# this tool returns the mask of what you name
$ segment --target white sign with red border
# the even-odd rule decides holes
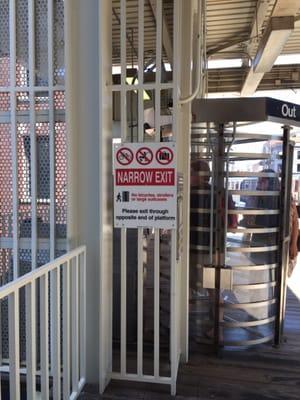
[[[119,228],[123,227],[130,228],[136,228],[140,227],[149,228],[172,229],[176,228],[177,212],[177,183],[176,164],[175,143],[164,143],[134,143],[114,144],[113,151],[114,198],[114,226]]]

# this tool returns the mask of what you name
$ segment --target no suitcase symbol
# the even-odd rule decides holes
[[[139,164],[144,165],[148,165],[152,162],[153,158],[153,153],[151,149],[147,147],[143,147],[139,149],[136,154],[136,159]]]
[[[119,149],[116,154],[116,158],[119,164],[126,166],[132,163],[134,156],[132,150],[128,148],[124,147],[123,147]]]
[[[156,159],[158,163],[162,165],[166,165],[170,164],[173,160],[174,156],[173,152],[170,148],[166,147],[163,147],[156,151]]]

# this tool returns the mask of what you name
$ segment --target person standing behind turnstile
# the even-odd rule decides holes
[[[215,217],[211,222],[211,186],[209,182],[210,178],[210,169],[208,163],[204,160],[198,159],[191,162],[191,172],[190,221],[190,284],[191,298],[193,295],[200,296],[208,295],[209,299],[211,303],[209,312],[213,318],[214,289],[203,289],[202,274],[202,267],[212,265],[214,261],[210,259],[210,247],[212,247],[212,255],[214,252],[214,235],[210,235],[210,229],[214,231],[215,221]],[[233,228],[237,228],[237,216],[233,214],[228,214],[228,227]],[[233,209],[235,205],[231,196],[228,196],[228,209]],[[206,330],[206,336],[212,339],[213,333],[213,329]],[[212,237],[213,243],[209,243]],[[219,319],[223,319],[222,314]],[[214,204],[216,203],[214,198]],[[212,210],[214,215],[214,210]]]
[[[209,232],[203,232],[196,229],[200,227],[205,228],[210,228],[210,212],[209,212],[211,205],[211,187],[209,183],[210,177],[210,171],[208,163],[203,160],[196,160],[192,162],[191,169],[191,188],[190,207],[191,211],[190,216],[190,225],[191,229],[190,234],[190,244],[191,264],[194,265],[199,264],[204,265],[209,264],[209,249],[204,247],[210,247],[210,237]],[[191,283],[195,283],[197,279],[194,279],[193,272],[191,275]],[[204,246],[200,251],[198,246]],[[199,194],[199,190],[202,192]]]
[[[277,196],[262,195],[257,197],[256,202],[256,207],[259,211],[266,210],[265,214],[257,214],[254,219],[252,227],[257,228],[277,228],[279,225],[279,214],[268,214],[268,211],[273,210],[279,210],[279,197]],[[277,241],[276,235],[268,233],[256,233],[252,234],[251,247],[263,247],[274,246]],[[271,264],[276,262],[277,258],[277,251],[268,251],[251,252],[250,256],[250,260],[256,264]],[[280,180],[276,177],[260,177],[257,182],[256,190],[266,192],[271,191],[280,191]],[[261,172],[267,174],[274,174],[274,169],[266,169]]]
[[[211,198],[210,172],[209,166],[207,162],[203,160],[196,160],[191,163],[191,178],[190,217],[190,333],[198,342],[198,337],[201,336],[199,331],[198,316],[200,309],[204,308],[208,318],[212,320],[212,303],[207,307],[201,300],[208,298],[209,302],[214,301],[212,296],[213,290],[209,291],[203,288],[202,275],[202,267],[211,263],[209,252],[210,240],[211,236],[209,230],[211,222],[210,218]]]
[[[291,200],[290,221],[290,237],[289,258],[288,273],[288,277],[291,277],[292,274],[297,262],[298,248],[299,225],[298,218],[298,214],[296,205],[294,199]]]
[[[289,256],[288,275],[290,277],[296,264],[297,255],[298,251],[297,247],[298,233],[298,218],[296,206],[294,200],[291,198],[290,219],[290,239]],[[262,215],[255,215],[254,227],[263,228],[271,228],[279,226],[279,215],[271,215],[266,214]],[[260,177],[258,180],[256,189],[259,191],[280,191],[280,180],[276,177]],[[260,196],[257,200],[257,209],[274,210],[279,209],[279,198],[276,196]],[[261,234],[253,234],[251,244],[251,246],[273,246],[276,242],[276,236],[268,233]],[[251,258],[256,264],[262,264],[266,263],[270,264],[276,262],[276,254],[273,252],[261,252],[257,253],[252,253]],[[264,169],[262,173],[274,173],[274,169]]]

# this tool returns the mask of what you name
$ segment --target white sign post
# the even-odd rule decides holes
[[[139,228],[139,227],[152,228],[171,229],[176,228],[177,210],[177,181],[176,166],[175,143],[123,143],[125,144],[114,144],[113,155],[114,195],[114,227]]]

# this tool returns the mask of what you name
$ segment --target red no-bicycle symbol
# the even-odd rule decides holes
[[[134,156],[132,150],[128,148],[124,147],[123,147],[119,149],[116,154],[116,158],[117,160],[120,164],[125,166],[131,164],[133,160]]]
[[[139,149],[138,149],[136,153],[136,159],[139,164],[144,165],[148,165],[152,162],[153,158],[153,153],[151,149],[147,147],[143,147]]]
[[[173,161],[174,155],[173,151],[169,148],[167,147],[163,147],[156,151],[156,158],[157,162],[163,165],[167,165],[171,163]]]

